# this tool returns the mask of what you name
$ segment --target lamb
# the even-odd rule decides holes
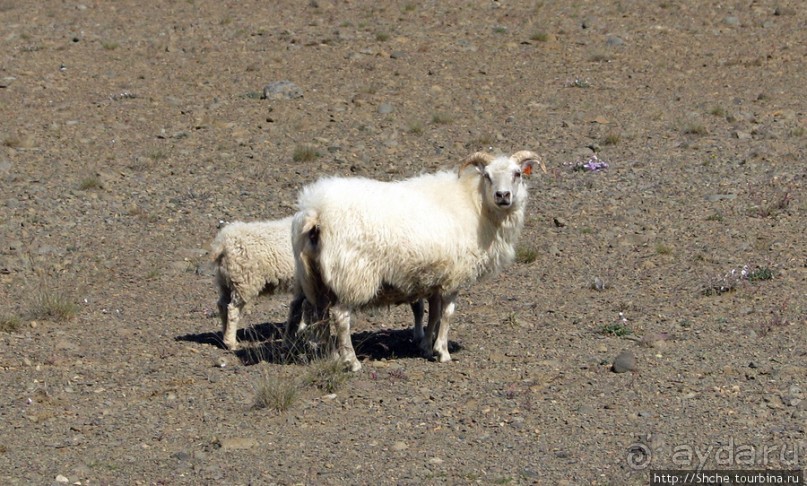
[[[220,230],[210,248],[215,267],[215,281],[219,294],[218,307],[222,325],[223,345],[230,350],[238,348],[236,335],[242,312],[261,295],[272,295],[283,292],[291,292],[297,287],[295,283],[295,265],[291,243],[291,232],[292,216],[280,220],[230,223]],[[286,325],[296,329],[295,335],[306,327],[306,321],[311,322],[311,308],[301,293],[297,293],[291,303]],[[416,327],[421,329],[424,310],[422,301],[411,302]]]
[[[528,175],[539,160],[534,152],[520,151],[510,156],[495,156],[480,152],[472,154],[461,163],[459,172],[442,171],[395,182],[384,182],[363,178],[324,178],[303,188],[298,198],[298,210],[292,222],[292,240],[299,290],[313,306],[318,316],[329,315],[336,332],[336,353],[352,371],[362,368],[351,343],[350,324],[354,310],[404,303],[427,297],[430,307],[427,331],[416,325],[415,334],[424,355],[445,363],[451,359],[448,349],[448,331],[459,290],[485,276],[495,275],[511,263],[515,256],[515,246],[523,226],[528,193],[522,175]]]
[[[229,349],[236,349],[238,345],[236,335],[243,309],[261,295],[272,295],[282,292],[292,292],[295,287],[294,259],[290,247],[292,216],[280,220],[248,222],[232,222],[221,229],[211,245],[211,255],[215,265],[215,280],[219,293],[218,307],[221,320],[224,346]],[[303,296],[296,296],[290,307],[289,320],[297,320],[302,319]]]

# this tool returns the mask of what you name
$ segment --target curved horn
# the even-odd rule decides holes
[[[530,160],[539,161],[538,155],[530,151],[522,150],[514,153],[511,157],[515,162],[519,164],[526,160]]]
[[[462,173],[466,167],[473,165],[478,167],[479,165],[483,166],[488,164],[496,158],[492,155],[484,152],[475,152],[464,159],[459,167],[458,173],[458,177],[461,177]]]
[[[534,161],[534,162],[539,164],[544,173],[548,172],[543,162],[538,155],[533,152],[524,150],[523,151],[519,151],[513,154],[511,158],[519,165],[528,160]]]

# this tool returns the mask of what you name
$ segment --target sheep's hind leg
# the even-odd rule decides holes
[[[296,343],[299,333],[306,328],[305,315],[310,313],[308,304],[303,293],[297,293],[290,304],[289,314],[286,323],[285,328],[284,343],[288,349],[292,349]]]
[[[443,297],[442,302],[442,313],[437,331],[437,336],[434,342],[433,350],[439,362],[447,362],[452,360],[448,350],[448,335],[450,320],[454,313],[455,309],[455,301],[458,293],[453,293]]]
[[[349,367],[350,371],[360,371],[361,365],[355,353],[351,339],[351,308],[340,305],[336,305],[330,309],[330,318],[335,320],[337,335],[337,346],[340,359]]]
[[[421,342],[424,336],[423,322],[424,308],[424,303],[422,298],[416,301],[409,304],[411,308],[413,313],[414,321],[413,338],[414,342]]]

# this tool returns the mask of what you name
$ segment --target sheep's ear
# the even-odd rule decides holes
[[[530,176],[536,164],[538,164],[541,168],[544,173],[547,173],[547,170],[542,160],[537,160],[529,159],[525,160],[521,163],[522,174],[526,176]]]
[[[535,163],[538,163],[546,174],[546,170],[545,166],[538,156],[538,155],[533,152],[524,150],[515,153],[510,157],[521,167],[523,174],[529,175],[532,173],[532,169]]]

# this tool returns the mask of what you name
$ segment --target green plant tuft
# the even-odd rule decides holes
[[[758,267],[748,273],[747,278],[750,281],[758,281],[771,280],[773,277],[773,272],[770,268],[766,267]]]
[[[620,337],[632,334],[631,330],[628,326],[623,323],[619,322],[620,323],[615,323],[604,325],[602,329],[602,333],[608,335]]]

